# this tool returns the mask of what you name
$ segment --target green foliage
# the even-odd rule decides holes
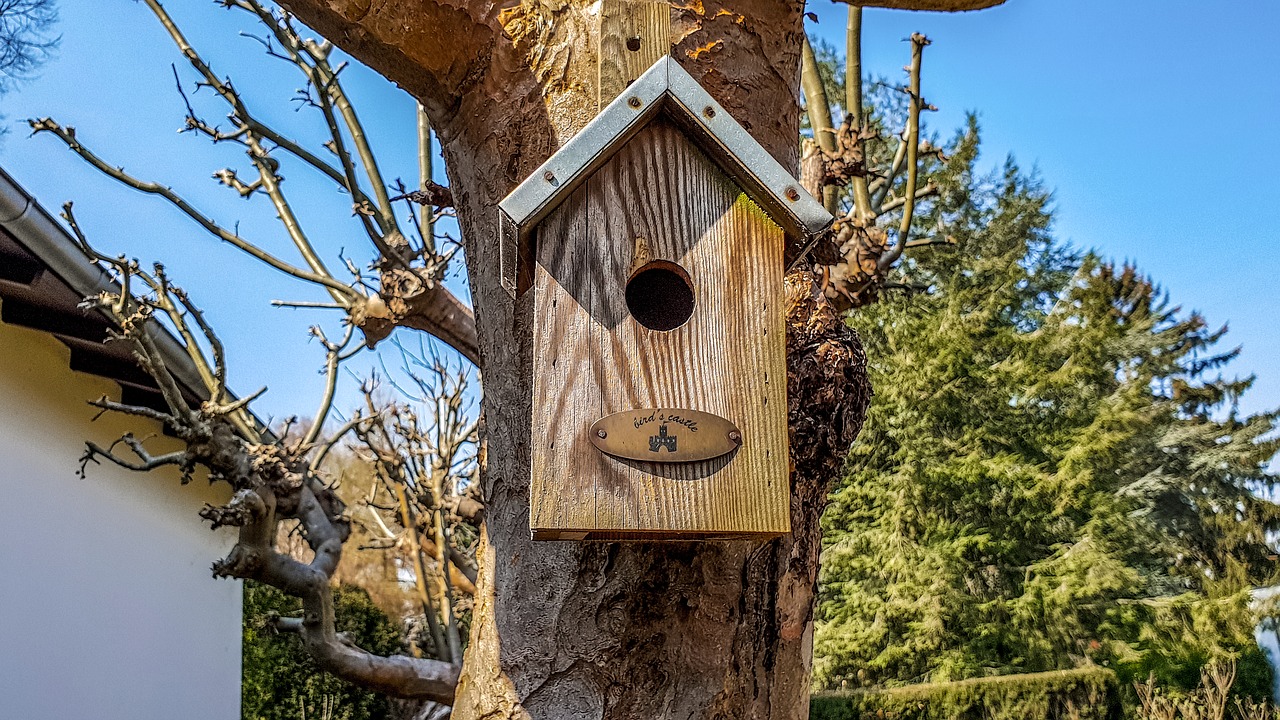
[[[1238,655],[1251,688],[1269,685],[1253,636],[1248,590],[1274,580],[1272,534],[1280,524],[1277,506],[1258,497],[1277,482],[1265,467],[1276,451],[1276,412],[1242,417],[1235,404],[1252,382],[1220,375],[1235,353],[1216,350],[1225,330],[1211,330],[1201,316],[1172,306],[1154,284],[1131,266],[1114,266],[1092,253],[1074,253],[1052,240],[1049,194],[1010,162],[1001,174],[983,179],[975,171],[978,130],[974,122],[950,144],[948,161],[929,170],[943,191],[920,220],[921,228],[943,223],[956,246],[921,248],[902,265],[900,283],[928,291],[893,295],[852,315],[867,349],[876,399],[823,523],[826,536],[815,642],[817,686],[870,687],[1075,668],[1089,661],[1115,668],[1124,684],[1153,672],[1164,682],[1186,686],[1211,657]]]
[[[916,685],[888,690],[816,693],[811,700],[811,720],[956,720],[1114,720],[1120,717],[1118,682],[1114,672],[1101,668],[1084,668],[1075,670],[988,678],[946,683]]]
[[[1227,717],[1243,720],[1272,720],[1279,717],[1269,695],[1260,698],[1233,696],[1232,686],[1238,687],[1242,679],[1238,673],[1238,664],[1232,659],[1219,659],[1207,663],[1201,670],[1198,683],[1188,688],[1165,688],[1152,677],[1133,685],[1137,700],[1132,714],[1136,720],[1222,720]]]
[[[297,720],[301,718],[327,718],[331,720],[385,720],[391,716],[391,705],[385,697],[359,688],[319,670],[309,657],[296,634],[276,634],[269,624],[274,616],[297,616],[301,602],[269,586],[246,580],[244,595],[242,714],[243,720]],[[334,590],[338,632],[346,632],[358,646],[379,654],[394,654],[404,649],[401,631],[391,619],[374,605],[365,591],[356,587],[343,585]]]

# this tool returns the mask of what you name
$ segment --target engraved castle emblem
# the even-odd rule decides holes
[[[663,464],[699,462],[735,453],[743,444],[743,432],[729,420],[704,411],[666,407],[662,408],[639,408],[610,414],[593,423],[586,434],[588,439],[599,451],[616,458]]]
[[[649,437],[649,447],[650,451],[655,453],[659,452],[664,448],[668,451],[673,453],[677,451],[677,436],[669,435],[667,426],[665,423],[659,426],[659,435]]]

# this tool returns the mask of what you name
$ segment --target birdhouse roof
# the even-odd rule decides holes
[[[834,221],[832,215],[701,86],[698,82],[669,55],[658,60],[581,130],[500,202],[503,276],[510,290],[516,290],[516,265],[522,255],[519,249],[534,228],[643,127],[659,116],[669,117],[741,187],[791,237],[808,240],[824,230]]]

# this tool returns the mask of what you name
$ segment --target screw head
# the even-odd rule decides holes
[[[603,429],[598,429],[596,432],[597,437],[603,439],[607,437],[607,432]]]
[[[628,105],[633,108],[637,108],[641,107],[642,103],[640,99],[635,96],[633,96],[628,99]]]
[[[550,182],[555,182],[555,176],[552,171],[546,171],[543,176],[545,181]]]
[[[740,444],[742,439],[740,432],[735,430],[728,433],[728,437],[730,441]]]
[[[627,49],[632,52],[639,51],[641,47],[641,38],[638,36],[633,36],[627,39],[626,44]]]
[[[799,200],[800,196],[797,190],[793,187],[788,187],[785,191],[785,195],[787,199],[794,202]]]
[[[707,118],[714,118],[716,115],[716,111],[712,106],[708,106],[704,108],[703,113]]]

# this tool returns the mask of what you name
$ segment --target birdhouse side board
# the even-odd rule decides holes
[[[589,539],[773,536],[789,531],[789,500],[784,323],[781,304],[784,232],[673,123],[659,117],[643,128],[540,223],[532,281],[535,306],[532,427],[531,528],[535,537]],[[687,409],[711,413],[728,421],[740,434],[736,450],[714,459],[683,463],[647,462],[610,456],[593,445],[588,434],[595,422],[611,414],[646,409]],[[628,309],[626,289],[639,237],[654,259],[678,265],[686,274],[695,301],[688,320],[671,331],[654,330],[641,325]],[[665,424],[656,415],[635,420],[651,422],[658,454],[669,439],[698,432],[687,425]]]

